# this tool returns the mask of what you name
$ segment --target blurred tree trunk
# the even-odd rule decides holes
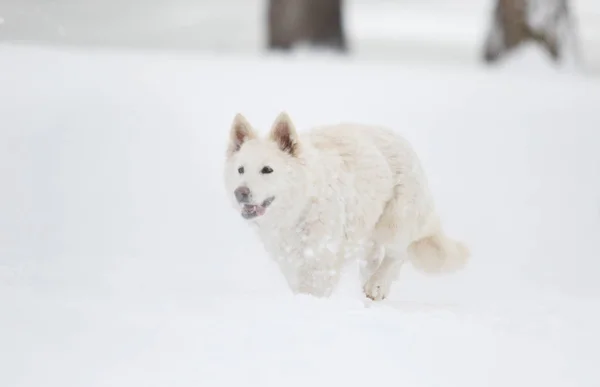
[[[564,52],[564,46],[561,41],[565,33],[573,32],[572,21],[568,0],[496,0],[496,5],[493,12],[492,25],[486,40],[484,50],[484,60],[489,63],[496,61],[525,42],[534,42],[542,46],[554,61],[559,62]]]
[[[348,49],[345,35],[343,21],[343,0],[269,0],[268,13],[268,44],[270,50],[291,50],[295,44],[306,43],[318,47],[329,48],[344,52]]]

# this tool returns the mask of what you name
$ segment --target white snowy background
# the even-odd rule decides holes
[[[599,386],[600,299],[600,5],[595,0],[575,1],[585,62],[579,66],[555,67],[538,48],[523,49],[500,66],[488,69],[479,63],[480,46],[488,26],[490,2],[482,0],[350,1],[346,16],[354,54],[348,58],[325,54],[266,55],[262,48],[264,3],[256,0],[80,0],[1,0],[0,5],[0,387],[351,386],[505,386]],[[365,302],[351,267],[335,297],[323,299],[291,295],[276,267],[267,258],[254,234],[228,205],[222,181],[222,165],[229,123],[239,110],[265,131],[280,110],[287,110],[301,129],[318,124],[351,121],[392,126],[412,141],[422,159],[449,234],[468,243],[473,253],[471,266],[457,275],[428,277],[406,268],[389,299],[377,304]]]

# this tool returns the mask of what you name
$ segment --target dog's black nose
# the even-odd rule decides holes
[[[238,202],[243,203],[248,203],[250,198],[250,193],[251,193],[249,188],[244,186],[239,186],[234,192],[236,198]]]

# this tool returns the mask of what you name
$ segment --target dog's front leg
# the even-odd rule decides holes
[[[298,293],[309,294],[318,297],[326,297],[330,296],[339,280],[340,276],[340,271],[336,264],[336,258],[334,254],[326,253],[319,254],[319,259],[310,259],[306,261],[298,268],[297,275]]]

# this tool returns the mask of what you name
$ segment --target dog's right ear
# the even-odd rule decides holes
[[[255,132],[250,124],[242,114],[238,113],[235,117],[232,124],[230,131],[230,135],[228,148],[227,153],[228,157],[239,151],[242,145],[247,141],[253,139],[257,137]]]

